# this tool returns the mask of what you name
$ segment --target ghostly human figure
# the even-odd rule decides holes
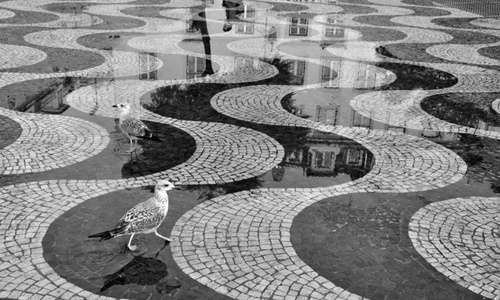
[[[192,27],[199,30],[201,34],[204,48],[205,56],[205,69],[202,75],[204,76],[214,74],[213,68],[211,60],[211,50],[210,37],[206,20],[206,12],[204,7],[199,13],[197,18],[192,22]]]
[[[225,7],[226,16],[226,20],[223,26],[223,31],[226,32],[230,31],[232,28],[232,22],[237,21],[240,14],[243,13],[243,4],[242,0],[223,0],[222,6]]]

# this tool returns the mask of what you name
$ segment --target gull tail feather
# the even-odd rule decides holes
[[[124,233],[125,227],[126,226],[120,226],[120,227],[110,230],[94,234],[88,236],[88,238],[97,238],[101,239],[98,241],[108,240],[120,235]]]

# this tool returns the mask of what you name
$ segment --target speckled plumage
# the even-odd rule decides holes
[[[169,198],[167,192],[175,187],[173,184],[167,181],[159,181],[155,187],[155,196],[143,202],[139,203],[126,212],[119,221],[117,225],[113,229],[88,236],[91,238],[99,238],[102,240],[106,240],[125,235],[131,235],[128,246],[132,251],[136,248],[130,244],[135,234],[142,233],[154,233],[162,239],[169,241],[169,239],[159,234],[157,230],[167,216],[169,204]]]
[[[130,104],[126,103],[120,103],[112,106],[119,109],[119,127],[121,132],[129,139],[131,148],[130,151],[132,153],[134,141],[136,144],[138,139],[147,139],[157,141],[161,140],[150,130],[146,124],[139,119],[135,118],[131,116],[131,108]]]
[[[120,220],[116,228],[123,228],[123,232],[119,235],[135,233],[148,233],[157,229],[166,217],[168,210],[168,196],[166,192],[162,194],[157,191],[154,197],[138,204],[128,211],[125,214]]]
[[[120,129],[125,135],[133,137],[148,137],[151,133],[150,129],[140,120],[132,118],[127,116],[127,117],[120,118],[120,122],[119,125]]]

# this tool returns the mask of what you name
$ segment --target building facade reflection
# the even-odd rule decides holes
[[[299,146],[286,148],[284,160],[282,166],[287,167],[281,172],[286,172],[286,168],[301,168],[303,177],[335,177],[341,174],[348,175],[352,181],[367,174],[372,168],[374,161],[373,156],[370,151],[359,144],[348,139],[336,135],[315,130],[312,130],[306,134],[304,142]]]

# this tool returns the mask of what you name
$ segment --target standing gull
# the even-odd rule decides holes
[[[123,134],[129,139],[130,143],[130,151],[132,153],[134,141],[136,145],[139,138],[144,139],[148,139],[156,141],[161,141],[142,121],[131,116],[130,113],[131,106],[127,103],[117,104],[112,106],[119,109],[119,127]]]
[[[100,238],[100,241],[111,239],[116,237],[131,234],[127,247],[132,251],[136,250],[137,246],[131,244],[135,234],[140,233],[152,233],[170,243],[170,239],[159,234],[157,230],[167,215],[169,203],[167,192],[175,188],[174,184],[167,180],[161,180],[156,183],[154,197],[138,204],[126,212],[114,229],[88,236],[91,238]]]

